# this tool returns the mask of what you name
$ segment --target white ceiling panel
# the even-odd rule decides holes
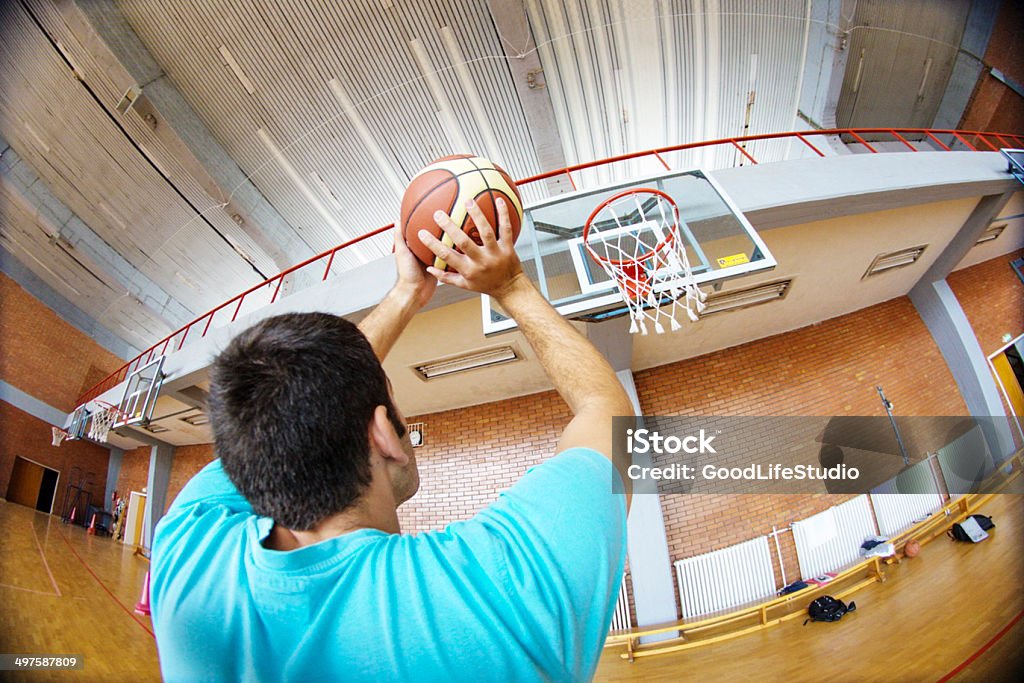
[[[491,154],[516,177],[539,172],[528,130],[500,42],[485,2],[469,1],[440,4],[428,1],[384,3],[374,0],[346,2],[284,0],[276,3],[218,2],[144,3],[121,2],[117,4],[140,38],[228,152],[275,207],[315,250],[322,250],[396,220],[403,186],[421,167],[438,156],[465,151]],[[389,252],[389,240],[373,240],[338,255],[338,263],[349,268]]]
[[[530,24],[537,42],[567,161],[579,163],[645,149],[728,137],[788,130],[796,114],[809,20],[807,0],[641,0],[630,2],[607,0],[526,0]],[[740,153],[723,147],[669,155],[669,161],[679,167],[721,168],[733,165]],[[643,174],[642,162],[627,162],[580,174],[588,186]],[[758,142],[749,149],[760,162],[785,159],[786,142]]]
[[[259,280],[248,264],[204,222],[197,219],[195,211],[139,151],[81,83],[63,59],[20,7],[6,4],[0,10],[0,19],[8,28],[0,48],[0,132],[46,184],[46,188],[127,261],[193,310],[206,310]],[[174,276],[179,271],[198,284],[198,291],[184,286]]]

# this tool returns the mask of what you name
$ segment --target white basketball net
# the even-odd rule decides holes
[[[653,322],[655,333],[665,332],[663,321],[668,320],[672,332],[681,328],[677,318],[684,310],[691,321],[696,321],[703,310],[706,294],[698,287],[687,256],[685,243],[679,234],[679,209],[668,195],[658,190],[643,188],[629,190],[612,197],[596,208],[587,223],[584,234],[584,243],[589,253],[617,285],[627,306],[631,320],[630,332],[648,334],[647,321]]]
[[[62,442],[69,434],[56,426],[51,427],[52,431],[52,445],[58,447],[60,446]]]
[[[89,438],[100,443],[106,443],[109,431],[113,424],[117,413],[117,409],[112,407],[110,408],[100,409],[91,415],[90,425],[88,433]]]

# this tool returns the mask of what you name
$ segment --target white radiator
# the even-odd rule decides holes
[[[866,494],[857,497],[804,520],[794,522],[792,526],[802,579],[808,579],[839,569],[860,559],[859,549],[864,540],[877,533]]]
[[[925,494],[880,494],[872,493],[871,498],[879,528],[881,534],[888,537],[897,534],[941,507],[942,501],[937,493]]]
[[[610,630],[615,631],[626,630],[631,628],[631,619],[629,607],[629,603],[627,582],[624,574],[612,618]]]
[[[916,521],[922,519],[942,506],[942,500],[938,491],[930,460],[924,460],[907,469],[891,480],[871,491],[871,501],[881,535],[890,536],[900,533]]]
[[[749,603],[775,594],[776,587],[767,537],[760,537],[755,539],[712,552],[681,560],[675,562],[683,617],[688,618],[704,615]]]

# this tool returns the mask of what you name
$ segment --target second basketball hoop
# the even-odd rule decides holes
[[[631,321],[630,332],[648,334],[647,321],[652,322],[656,333],[665,332],[664,320],[673,332],[681,328],[678,318],[684,310],[691,321],[697,321],[707,295],[698,287],[687,253],[687,246],[679,231],[679,210],[672,197],[658,189],[641,187],[625,190],[610,197],[597,206],[586,221],[583,234],[583,243],[588,253],[604,270],[620,291],[627,306]]]

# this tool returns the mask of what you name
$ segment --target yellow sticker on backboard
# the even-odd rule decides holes
[[[719,266],[723,268],[749,263],[750,260],[746,253],[740,253],[717,259]]]

